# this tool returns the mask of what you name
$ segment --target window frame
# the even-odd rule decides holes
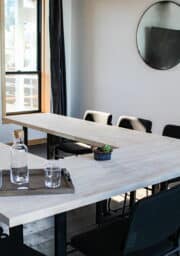
[[[4,80],[4,90],[3,99],[5,107],[5,114],[6,116],[13,115],[26,114],[37,113],[42,112],[42,85],[41,87],[42,80],[41,76],[42,72],[42,46],[41,48],[42,44],[42,0],[37,0],[37,57],[36,55],[37,61],[37,70],[35,71],[5,71],[5,76],[8,75],[37,75],[38,77],[38,110],[23,111],[13,112],[7,112],[6,109],[6,83]],[[4,18],[5,20],[5,16],[4,14]],[[4,40],[5,42],[5,37]]]

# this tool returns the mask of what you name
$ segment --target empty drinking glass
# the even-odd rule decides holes
[[[61,181],[61,169],[59,164],[59,160],[51,160],[47,161],[47,163],[45,167],[45,186],[48,188],[56,188],[60,187]]]

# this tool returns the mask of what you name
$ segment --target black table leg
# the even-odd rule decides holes
[[[52,145],[51,147],[52,143],[52,135],[48,134],[47,135],[47,159],[52,159],[53,158]]]
[[[96,224],[102,224],[103,222],[104,217],[108,216],[109,214],[108,210],[107,209],[107,200],[102,200],[104,201],[98,202],[96,204]]]
[[[28,145],[28,128],[27,127],[23,127],[24,135],[24,143],[27,147]]]
[[[23,244],[23,225],[19,225],[21,226],[15,226],[17,227],[10,228],[9,232],[9,236],[11,240],[17,244]]]
[[[50,159],[50,136],[51,135],[47,134],[47,159]]]
[[[66,250],[66,237],[67,233],[66,228],[67,228],[66,213],[60,213],[62,214],[55,215],[55,248],[55,256],[65,256],[67,255]]]
[[[157,185],[152,185],[152,195],[156,194],[156,193],[160,192],[160,184],[155,184]]]
[[[166,182],[162,182],[160,185],[160,191],[164,191],[168,189],[168,181],[164,181]]]
[[[130,199],[129,206],[131,209],[134,205],[136,201],[136,191],[132,191],[131,193],[130,191]]]

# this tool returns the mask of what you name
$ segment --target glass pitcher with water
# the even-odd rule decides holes
[[[13,137],[14,143],[11,148],[11,161],[10,178],[12,183],[19,185],[27,184],[29,183],[29,179],[28,160],[28,154],[27,156],[28,149],[26,145],[24,143],[24,134],[23,130],[16,130],[14,131],[14,135]]]

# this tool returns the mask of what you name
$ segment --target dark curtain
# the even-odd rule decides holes
[[[53,109],[53,113],[57,114],[66,115],[67,113],[67,106],[66,83],[66,73],[65,50],[64,35],[63,12],[63,7],[62,0],[49,0],[49,24],[50,46],[50,53],[51,83],[52,101]],[[49,135],[48,140],[50,147],[50,158],[54,158],[54,152],[55,146],[62,142],[62,139],[58,137]]]
[[[50,0],[49,3],[49,12],[50,10],[49,19],[50,41],[51,75],[52,98],[53,108],[53,113],[65,115],[67,114],[67,107],[66,84],[66,71],[65,52],[64,35],[63,12],[63,7],[62,0]]]

